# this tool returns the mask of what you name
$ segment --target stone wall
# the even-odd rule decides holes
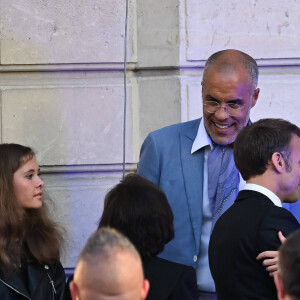
[[[57,209],[52,213],[67,228],[66,251],[63,261],[66,268],[74,268],[78,253],[89,235],[95,228],[102,211],[104,194],[122,177],[124,88],[123,80],[125,0],[94,0],[12,1],[5,0],[0,2],[0,33],[0,73],[1,111],[0,134],[1,142],[13,142],[31,145],[36,151],[48,192],[54,200]],[[267,0],[237,1],[157,0],[130,0],[129,5],[127,72],[126,171],[135,170],[141,144],[145,136],[152,130],[174,123],[197,118],[202,115],[201,100],[201,81],[203,66],[208,56],[219,49],[236,48],[248,53],[258,61],[260,71],[259,86],[261,90],[260,98],[252,113],[253,121],[263,117],[282,117],[300,125],[298,114],[300,103],[297,97],[300,93],[300,20],[298,14],[300,2],[290,0],[278,2]]]

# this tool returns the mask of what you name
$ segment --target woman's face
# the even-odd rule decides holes
[[[42,206],[42,188],[44,183],[39,176],[39,167],[34,156],[24,164],[14,173],[13,178],[14,193],[18,202],[22,208],[37,209]]]

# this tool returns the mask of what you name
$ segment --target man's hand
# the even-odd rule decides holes
[[[270,276],[273,276],[274,274],[278,269],[278,251],[264,251],[257,256],[256,259],[259,260],[263,259],[262,265],[263,264]],[[286,239],[283,235],[281,231],[279,231],[278,234],[280,240],[282,244]]]

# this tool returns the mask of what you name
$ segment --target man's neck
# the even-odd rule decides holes
[[[276,183],[276,178],[268,176],[269,175],[265,173],[263,174],[252,177],[246,181],[246,183],[259,185],[269,190],[275,194],[280,200],[282,204],[283,202],[283,201],[278,192],[277,181]]]
[[[276,194],[276,189],[275,191],[272,182],[270,181],[266,178],[262,176],[256,176],[251,178],[247,180],[246,179],[246,183],[259,185],[268,189],[274,193]]]
[[[270,178],[269,176],[264,176],[265,174],[261,175],[260,175],[253,177],[246,181],[246,183],[254,184],[259,185],[265,188],[266,188],[271,191],[275,194],[278,195],[278,190],[276,187],[276,180],[275,182],[274,178]]]

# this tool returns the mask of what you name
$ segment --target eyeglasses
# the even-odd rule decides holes
[[[216,113],[222,107],[229,116],[233,116],[237,114],[239,110],[243,108],[243,106],[242,104],[234,103],[228,103],[224,106],[221,106],[218,102],[214,101],[207,101],[203,104],[205,107],[205,111],[211,113]]]

